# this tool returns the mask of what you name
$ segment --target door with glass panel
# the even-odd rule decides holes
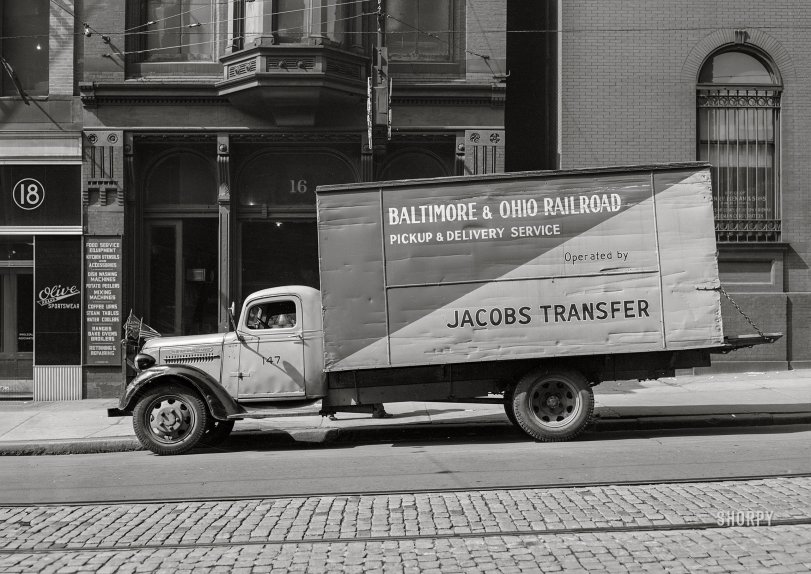
[[[217,251],[218,223],[216,218],[188,218],[163,221],[151,221],[147,223],[146,235],[147,243],[146,281],[147,287],[147,323],[163,335],[183,335],[217,332],[218,295],[217,272],[218,255]]]
[[[0,266],[0,398],[31,398],[33,391],[33,325],[34,309],[33,276],[32,267],[16,267]]]

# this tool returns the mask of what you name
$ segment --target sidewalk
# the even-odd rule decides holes
[[[810,370],[682,376],[651,381],[627,381],[603,383],[595,388],[595,431],[771,425],[776,424],[811,424],[811,374]],[[397,435],[416,439],[427,430],[492,436],[517,433],[508,422],[501,404],[408,402],[386,404],[390,418],[374,419],[368,414],[339,413],[335,421],[318,416],[319,405],[287,412],[278,418],[237,421],[231,440],[262,434],[268,441],[327,443],[342,441],[393,440]],[[117,406],[116,398],[61,402],[0,402],[0,455],[89,453],[142,450],[133,433],[131,417],[107,418],[106,408]]]

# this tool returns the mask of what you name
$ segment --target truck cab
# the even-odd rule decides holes
[[[158,454],[179,454],[201,442],[212,444],[227,436],[236,420],[256,415],[263,410],[314,402],[324,396],[326,388],[323,366],[323,340],[320,292],[307,286],[286,286],[257,291],[246,298],[238,319],[232,317],[232,331],[218,334],[152,338],[146,342],[135,359],[138,374],[127,387],[118,408],[109,410],[110,416],[133,415],[136,435],[143,444]]]
[[[269,400],[319,398],[324,395],[323,354],[323,341],[320,294],[317,290],[302,286],[267,289],[254,293],[245,301],[235,332],[227,334],[224,346],[222,370],[220,380],[238,402],[261,402]]]

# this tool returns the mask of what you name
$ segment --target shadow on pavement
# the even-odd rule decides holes
[[[337,432],[323,440],[305,440],[282,431],[260,432],[232,436],[224,443],[218,447],[196,449],[195,452],[226,451],[235,452],[322,448],[350,448],[374,444],[389,444],[397,448],[409,448],[428,444],[435,445],[464,445],[474,441],[478,443],[513,443],[534,441],[510,424],[492,423],[478,426],[448,424],[393,428],[381,427],[366,427],[358,429],[329,429]],[[679,436],[715,436],[730,435],[785,434],[811,431],[811,424],[744,427],[683,428],[632,430],[608,430],[590,429],[573,442],[596,442],[634,439],[639,440]]]

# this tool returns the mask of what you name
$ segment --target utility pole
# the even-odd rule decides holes
[[[375,154],[385,153],[388,141],[391,137],[391,80],[389,75],[387,49],[385,45],[386,23],[385,0],[377,0],[377,29],[374,59],[368,86],[368,98],[367,113],[369,143]]]

